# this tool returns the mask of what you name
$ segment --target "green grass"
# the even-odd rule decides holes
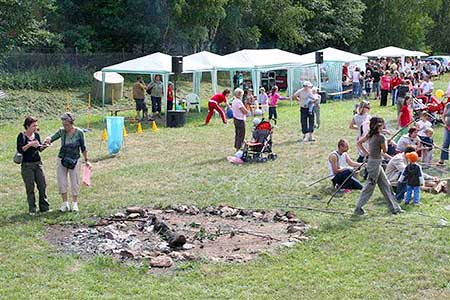
[[[80,191],[80,215],[55,213],[34,218],[28,217],[25,195],[19,167],[12,163],[16,135],[21,128],[21,120],[0,124],[0,299],[262,299],[450,299],[450,228],[438,226],[440,218],[450,219],[450,212],[444,208],[450,204],[448,196],[422,194],[422,207],[406,207],[407,213],[397,216],[391,216],[378,190],[366,206],[368,217],[356,219],[347,214],[330,214],[294,208],[298,217],[313,225],[309,241],[273,254],[266,254],[247,264],[217,264],[183,263],[176,272],[163,275],[148,274],[146,267],[130,267],[117,263],[106,257],[87,258],[59,253],[44,240],[48,224],[74,224],[90,222],[92,216],[106,216],[128,205],[158,206],[179,203],[203,206],[223,204],[252,208],[278,209],[293,205],[325,209],[330,193],[328,181],[308,189],[307,184],[327,174],[326,159],[342,136],[353,142],[356,132],[347,130],[354,102],[325,103],[322,107],[322,127],[317,133],[318,142],[311,144],[299,144],[299,107],[283,103],[279,109],[279,127],[274,134],[274,150],[280,158],[275,162],[235,166],[228,163],[225,158],[233,153],[234,126],[224,127],[216,116],[208,127],[198,126],[204,122],[205,110],[199,115],[195,112],[189,114],[187,127],[181,128],[162,128],[155,134],[146,126],[143,135],[137,135],[133,126],[126,124],[129,133],[124,151],[109,159],[105,144],[101,143],[102,117],[96,114],[91,120],[94,130],[86,134],[90,155],[94,162],[92,186]],[[50,204],[56,210],[60,202],[55,180],[55,160],[59,143],[43,152]],[[350,214],[360,193],[354,192],[335,199],[329,208]],[[54,133],[60,125],[56,117],[40,118],[41,135]],[[393,125],[395,112],[393,108],[381,108],[375,104],[372,113],[382,115]],[[442,127],[435,132],[438,146],[442,141]],[[76,125],[85,127],[86,116],[80,116]],[[353,144],[349,154],[356,156]],[[61,112],[55,108],[54,116]]]

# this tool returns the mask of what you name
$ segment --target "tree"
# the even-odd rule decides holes
[[[47,30],[47,23],[46,16],[48,12],[54,9],[54,1],[50,0],[0,0],[0,53],[6,53],[14,47],[23,49],[42,48],[46,51],[51,51],[57,49],[61,49],[60,36]]]

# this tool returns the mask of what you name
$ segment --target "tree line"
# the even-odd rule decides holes
[[[0,0],[0,53],[5,54],[14,49],[31,52],[61,52],[69,48],[75,48],[81,53],[121,52],[148,53],[159,51],[171,54],[185,55],[204,50],[224,54],[245,48],[278,48],[298,53],[312,51],[329,46],[356,52],[364,52],[390,45],[436,53],[450,53],[450,19],[450,1],[445,0],[229,0],[40,0]]]

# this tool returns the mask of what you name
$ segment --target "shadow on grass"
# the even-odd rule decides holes
[[[216,164],[227,160],[227,157],[220,157],[222,158],[218,158],[202,161],[196,162],[190,165],[191,166],[203,166],[212,164]]]
[[[39,213],[34,216],[31,216],[27,213],[22,213],[15,215],[11,216],[8,218],[0,220],[0,227],[6,226],[14,224],[26,224],[31,222],[42,221],[49,224],[55,224],[63,220],[60,218],[64,216],[64,221],[67,221],[68,214],[63,213],[58,210],[54,210],[46,213]],[[73,219],[72,217],[68,219]]]

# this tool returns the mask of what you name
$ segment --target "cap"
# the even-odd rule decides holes
[[[406,158],[411,162],[413,163],[417,162],[418,158],[418,154],[415,152],[411,152],[406,154],[405,153]]]
[[[64,121],[69,120],[67,121],[74,122],[75,120],[75,116],[70,112],[66,112],[61,115],[61,120]]]
[[[304,81],[303,86],[313,87],[311,86],[313,86],[311,82],[309,81]]]

